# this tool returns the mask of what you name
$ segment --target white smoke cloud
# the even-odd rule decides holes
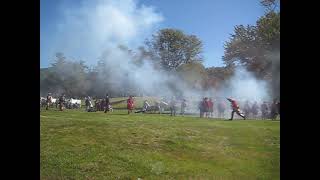
[[[259,80],[255,78],[255,77],[252,73],[247,71],[244,67],[243,67],[238,66],[235,70],[234,74],[228,82],[226,83],[226,87],[221,91],[224,96],[227,97],[231,97],[242,101],[247,100],[260,102],[265,101],[269,101],[270,99],[270,95],[268,92],[269,88],[267,82],[263,80]]]
[[[101,53],[111,45],[118,44],[122,44],[131,47],[135,47],[140,43],[154,31],[163,19],[162,15],[156,12],[153,7],[145,6],[146,5],[137,6],[138,2],[134,0],[82,0],[79,6],[75,7],[62,7],[62,18],[58,20],[55,38],[55,42],[52,42],[52,54],[58,52],[62,52],[69,56],[83,58],[91,63],[96,62]]]
[[[134,87],[138,91],[144,94],[166,96],[171,96],[175,93],[168,87],[168,82],[174,82],[176,86],[178,86],[180,91],[182,89],[183,83],[180,82],[177,76],[172,75],[159,69],[155,69],[153,65],[150,60],[144,59],[143,64],[138,66],[133,63],[133,59],[125,52],[116,47],[111,48],[111,45],[110,48],[102,54],[101,58],[105,63],[108,70],[108,74],[100,74],[100,80],[107,80],[111,84],[113,89],[125,89],[130,85]]]

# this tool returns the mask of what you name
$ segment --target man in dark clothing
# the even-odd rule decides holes
[[[99,111],[105,111],[104,106],[105,99],[104,98],[100,100],[99,105],[99,109],[100,107]]]
[[[64,107],[65,100],[65,96],[63,93],[59,98],[59,107],[60,111],[63,111]]]
[[[100,100],[96,97],[96,98],[94,102],[95,105],[94,106],[95,110],[98,111],[100,110]]]
[[[46,110],[48,110],[52,102],[52,98],[51,93],[48,93],[46,103]]]
[[[203,107],[204,97],[203,100],[199,102],[200,118],[204,117],[203,116],[204,112],[204,105]]]
[[[88,95],[85,101],[86,111],[89,111],[91,103],[90,100],[91,100],[89,96]]]
[[[260,109],[261,107],[261,111],[262,115],[261,114],[262,119],[264,119],[268,118],[268,104],[265,102],[262,103]]]
[[[277,102],[276,99],[275,99],[272,104],[271,106],[271,110],[270,115],[272,120],[275,120],[276,119],[278,114],[279,114],[280,110],[280,102]]]
[[[108,94],[106,94],[105,101],[104,100],[105,109],[104,113],[110,112],[109,111],[110,109],[109,108],[110,102]]]

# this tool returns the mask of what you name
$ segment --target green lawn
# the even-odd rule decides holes
[[[228,121],[208,119],[202,119],[194,117],[171,117],[167,115],[151,114],[133,114],[127,115],[125,111],[116,111],[107,115],[102,112],[94,112],[90,113],[77,110],[68,110],[61,112],[54,109],[40,112],[40,134],[41,146],[40,161],[41,179],[167,179],[264,179],[269,180],[280,179],[280,121],[245,120]]]

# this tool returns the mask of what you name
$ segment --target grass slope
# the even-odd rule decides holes
[[[171,117],[167,115],[143,114],[135,114],[127,115],[125,111],[116,111],[110,114],[105,114],[101,112],[89,113],[81,111],[69,110],[62,112],[51,110],[40,112],[41,151],[40,160],[41,179],[167,179],[243,179],[247,180],[254,179],[280,179],[280,134],[279,121],[263,121],[259,120],[235,121],[210,120],[191,117]]]

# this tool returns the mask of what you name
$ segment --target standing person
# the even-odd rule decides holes
[[[95,103],[94,108],[97,110],[95,111],[99,111],[100,107],[100,100],[96,97],[95,101],[93,102]]]
[[[46,101],[46,110],[48,110],[50,105],[51,105],[52,102],[52,98],[51,93],[48,93]]]
[[[231,117],[229,120],[233,120],[233,117],[235,112],[245,120],[246,118],[244,114],[240,112],[240,108],[236,101],[234,99],[228,98],[226,99],[231,102],[231,106],[232,110]]]
[[[251,113],[252,113],[254,118],[257,118],[258,112],[259,107],[257,102],[255,101],[253,105],[252,104]]]
[[[262,103],[260,109],[261,107],[261,111],[262,115],[261,114],[262,119],[266,119],[268,115],[268,104],[265,102]]]
[[[105,111],[105,99],[104,98],[100,100],[100,107],[99,111]]]
[[[90,98],[91,97],[87,96],[85,101],[86,111],[89,111],[90,107]]]
[[[127,104],[128,114],[132,113],[132,111],[134,108],[134,101],[132,97],[133,96],[129,96],[129,98],[127,100]]]
[[[104,110],[104,114],[105,113],[109,112],[110,108],[109,109],[110,101],[108,94],[107,93],[104,101],[105,112]]]
[[[220,118],[225,116],[225,112],[226,106],[224,102],[222,101],[220,101],[218,105],[218,112],[219,114],[218,115]]]
[[[104,103],[104,99],[100,99],[99,102],[98,106],[99,108],[98,112],[99,111],[104,111],[103,105]]]
[[[65,96],[63,93],[59,98],[59,107],[60,111],[63,111],[64,107],[65,100]]]
[[[213,117],[213,113],[214,105],[212,98],[209,98],[208,104],[209,108],[209,117]]]
[[[207,97],[205,97],[203,103],[203,107],[204,115],[207,119],[208,118],[209,112],[209,102]]]
[[[184,115],[185,114],[185,110],[186,106],[187,106],[186,101],[184,98],[181,103],[181,113],[179,114]]]
[[[271,110],[270,115],[272,120],[276,120],[278,113],[278,112],[280,109],[280,102],[277,102],[275,98],[271,106]]]
[[[100,99],[99,106],[99,111],[105,111],[104,107],[105,101],[104,97],[103,99]]]
[[[205,99],[203,98],[199,103],[200,117],[201,119],[204,115],[204,103]]]
[[[170,104],[171,117],[172,116],[176,116],[176,103],[177,103],[174,97],[172,97]]]

